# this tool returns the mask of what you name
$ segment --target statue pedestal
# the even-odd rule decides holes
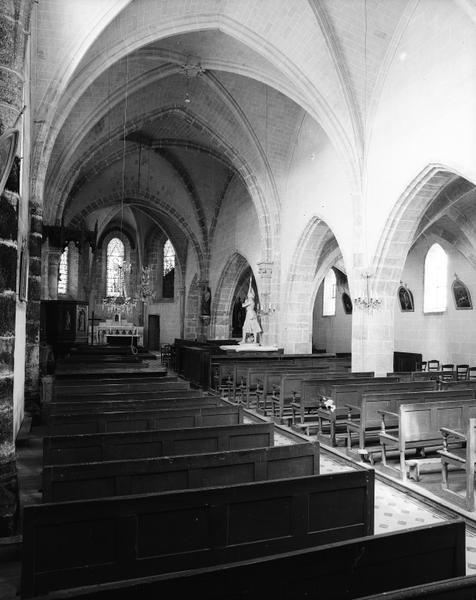
[[[224,350],[227,352],[271,352],[282,353],[282,349],[281,349],[276,346],[261,346],[257,344],[249,344],[244,344],[228,345],[220,346],[220,349]]]

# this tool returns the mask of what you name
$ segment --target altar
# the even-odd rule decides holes
[[[106,321],[101,322],[94,326],[94,343],[97,344],[126,345],[143,346],[143,332],[144,328],[141,326],[137,326],[132,323],[126,321],[116,322],[112,319],[106,319]]]

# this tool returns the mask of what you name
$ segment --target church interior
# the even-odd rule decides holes
[[[194,592],[216,599],[294,598],[476,598],[476,515],[474,495],[476,445],[476,253],[476,0],[0,0],[0,598],[57,599],[184,597]]]

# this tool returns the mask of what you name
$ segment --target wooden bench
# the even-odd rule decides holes
[[[471,416],[467,421],[465,429],[459,431],[452,428],[442,427],[441,431],[443,438],[443,449],[439,451],[442,473],[442,488],[448,497],[471,512],[475,510],[474,486],[476,451],[476,411],[472,411]],[[463,496],[459,493],[450,489],[448,476],[449,464],[465,472],[465,490]],[[464,448],[451,448],[450,442],[456,440],[464,443]]]
[[[287,366],[269,368],[263,367],[252,367],[242,370],[241,377],[237,375],[235,389],[235,400],[244,404],[249,408],[263,409],[262,398],[266,398],[270,392],[269,390],[278,386],[282,375],[290,374],[314,374],[316,377],[320,375],[326,375],[330,372],[328,367],[313,367],[293,366],[285,365]],[[254,396],[254,402],[252,402],[252,396]]]
[[[62,368],[57,368],[54,374],[55,378],[55,382],[64,381],[83,380],[99,381],[105,378],[143,378],[147,377],[156,378],[160,376],[167,376],[167,367],[154,367],[154,369],[150,369],[147,363],[131,368],[131,364],[126,368],[111,368],[101,367],[96,369],[84,368],[80,369]]]
[[[379,435],[382,423],[381,410],[397,413],[399,405],[403,403],[411,403],[457,399],[469,399],[474,398],[474,392],[470,388],[453,391],[427,390],[400,392],[396,393],[366,393],[362,395],[360,406],[348,405],[348,417],[345,423],[347,430],[347,452],[352,455],[352,437],[356,436],[358,440],[358,453],[361,458],[369,457],[373,464],[373,452],[380,452]],[[386,418],[386,430],[397,427],[397,421]],[[369,448],[368,442],[377,441],[378,446]]]
[[[400,382],[394,378],[376,378],[370,382],[363,382],[355,381],[350,384],[345,384],[323,387],[321,396],[324,398],[331,399],[335,409],[332,411],[325,408],[318,408],[317,413],[318,435],[320,439],[334,446],[337,446],[336,434],[337,430],[337,426],[341,426],[346,432],[346,423],[348,412],[348,405],[350,404],[356,407],[360,406],[363,395],[370,392],[380,392],[385,393],[430,390],[436,390],[436,381],[410,382]],[[329,434],[325,433],[324,427],[328,428]]]
[[[162,408],[173,405],[179,406],[182,400],[185,405],[193,407],[196,399],[207,398],[212,398],[211,405],[224,405],[224,402],[218,397],[208,397],[191,393],[186,395],[178,392],[160,393],[156,392],[145,396],[132,394],[93,397],[89,400],[66,402],[68,401],[55,402],[46,404],[43,408],[44,413],[48,416],[58,414],[89,413],[107,412],[129,410],[149,410],[157,408]]]
[[[394,591],[387,592],[384,600],[468,600],[476,598],[476,576],[463,575],[463,576],[446,579],[425,584],[407,587]],[[382,594],[374,594],[359,598],[359,600],[382,600]]]
[[[215,421],[220,419],[222,424],[236,422],[239,413],[230,411],[230,406],[210,406],[197,404],[193,401],[176,402],[180,399],[164,399],[160,403],[160,408],[116,410],[109,412],[99,411],[95,413],[91,412],[79,412],[51,414],[48,418],[47,427],[47,435],[79,434],[128,431],[141,431],[165,428],[176,428],[184,426],[192,421],[200,426],[207,420]]]
[[[43,465],[72,464],[102,461],[136,459],[180,454],[205,453],[266,447],[274,445],[274,423],[254,423],[246,424],[175,429],[75,435],[62,435],[48,436],[43,439]]]
[[[320,475],[193,490],[26,506],[23,513],[23,555],[21,589],[23,599],[57,589],[115,581],[126,578],[183,571],[241,560],[253,560],[263,555],[286,552],[372,534],[374,518],[374,472],[367,470],[327,475]]]
[[[171,456],[156,458],[86,463],[71,465],[44,466],[42,478],[43,502],[53,502],[123,495],[161,492],[182,489],[230,485],[240,483],[297,477],[319,474],[319,443],[306,442],[292,445],[204,454]]]
[[[97,586],[88,586],[49,594],[35,600],[131,600],[142,600],[154,598],[206,598],[210,600],[222,600],[226,598],[257,600],[272,598],[291,600],[298,598],[336,600],[365,599],[369,600],[423,598],[431,597],[440,600],[468,600],[476,586],[476,577],[465,577],[465,524],[463,519],[374,536],[369,536],[315,547],[209,567],[196,568],[191,571],[144,577],[128,580],[122,580]],[[404,586],[417,586],[411,590],[417,595],[403,595],[403,590],[392,592]],[[421,595],[419,589],[443,591],[443,595]],[[455,590],[455,595],[444,594],[445,590]]]
[[[265,357],[247,356],[242,353],[238,353],[238,355],[212,355],[210,360],[211,364],[210,373],[211,378],[210,383],[211,388],[219,391],[220,385],[227,381],[230,372],[230,368],[234,370],[234,366],[262,367],[272,367],[277,365],[300,366],[309,367],[322,365],[326,366],[324,362],[337,368],[346,368],[349,361],[345,361],[341,359],[337,359],[334,354],[327,353],[315,354],[276,354],[272,356]]]
[[[216,398],[218,403],[222,400],[217,396],[204,396],[203,390],[194,390],[186,389],[184,390],[136,391],[99,394],[95,394],[90,397],[90,401],[100,402],[134,400],[142,400],[166,398],[188,398],[211,397]],[[73,396],[69,397],[63,397],[54,399],[51,404],[74,404],[80,406],[86,399],[81,396]]]
[[[96,378],[101,378],[105,375],[113,375],[118,376],[121,374],[126,377],[130,377],[135,374],[142,377],[148,372],[155,377],[161,372],[166,373],[167,367],[155,367],[152,371],[148,363],[141,362],[136,364],[132,363],[127,365],[100,365],[96,367],[92,365],[86,366],[79,366],[75,367],[71,366],[60,368],[59,366],[55,371],[55,378],[60,379],[73,377],[81,377],[85,379]]]
[[[442,449],[443,441],[440,429],[448,425],[457,430],[463,429],[471,414],[476,408],[476,399],[460,399],[459,400],[429,401],[423,403],[405,404],[399,404],[398,413],[382,410],[382,430],[379,436],[383,464],[387,466],[387,449],[399,451],[400,476],[404,481],[407,476],[406,451],[410,449],[416,449],[423,457],[425,449],[431,448],[436,449]],[[385,420],[388,416],[392,419],[397,418],[397,427],[395,431],[387,432]]]
[[[303,429],[307,427],[306,421],[310,419],[316,420],[317,415],[317,411],[322,405],[322,384],[327,386],[334,385],[345,385],[356,380],[361,383],[368,382],[388,381],[388,377],[382,378],[375,378],[373,372],[350,372],[346,374],[335,374],[331,377],[327,376],[316,378],[303,380],[301,384],[301,393],[294,398],[291,404],[291,412],[292,424],[294,427]],[[317,427],[317,421],[311,424]]]
[[[83,399],[84,397],[98,394],[117,393],[135,393],[143,391],[151,392],[178,391],[186,391],[190,390],[190,386],[188,382],[180,381],[168,381],[160,382],[155,379],[149,382],[141,380],[135,383],[127,379],[127,383],[121,382],[106,384],[88,384],[87,382],[82,385],[76,386],[54,386],[54,399],[60,399],[64,398],[68,400],[74,397]]]
[[[109,375],[97,380],[92,380],[85,383],[83,379],[81,378],[74,377],[55,380],[54,385],[56,389],[62,389],[71,387],[92,386],[107,386],[111,384],[121,383],[126,384],[132,384],[146,382],[158,383],[175,382],[180,381],[176,375],[153,374],[145,377],[138,376],[134,377],[125,376],[119,377]]]

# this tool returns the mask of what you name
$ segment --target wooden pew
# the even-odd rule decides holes
[[[167,373],[167,367],[155,367],[151,370],[148,363],[139,363],[135,364],[131,363],[126,366],[122,365],[95,366],[80,367],[72,368],[74,367],[57,368],[55,371],[55,379],[69,378],[72,376],[87,379],[102,378],[106,375],[120,376],[121,373],[124,377],[130,377],[134,375],[143,377],[148,373],[155,377],[161,372]]]
[[[400,475],[403,480],[407,478],[405,452],[410,449],[423,450],[427,448],[441,449],[443,444],[440,428],[450,425],[455,430],[463,430],[472,413],[476,407],[476,399],[458,399],[460,400],[428,401],[423,403],[405,404],[400,404],[397,413],[382,410],[382,430],[379,437],[381,447],[383,464],[387,465],[387,449],[393,449],[398,450],[400,458]],[[397,418],[397,430],[389,432],[386,429],[385,420],[388,415],[392,419]],[[416,477],[418,480],[418,470],[416,470]]]
[[[389,599],[428,598],[419,594],[420,586],[430,591],[438,587],[437,580],[441,580],[441,589],[462,591],[463,595],[434,595],[439,600],[467,600],[473,596],[468,595],[476,586],[476,577],[465,578],[465,522],[462,519],[375,536],[370,536],[278,554],[222,565],[194,569],[190,571],[152,576],[114,582],[51,593],[36,600],[141,600],[156,598],[206,598],[210,600],[260,600],[271,598],[286,600],[306,599],[313,600]],[[416,596],[391,592],[403,586],[415,586]]]
[[[105,375],[102,379],[82,380],[84,379],[73,378],[54,380],[53,389],[54,387],[54,395],[60,395],[65,392],[71,392],[76,393],[80,388],[84,388],[91,385],[103,390],[107,388],[108,385],[121,383],[125,385],[132,385],[136,382],[145,383],[149,381],[153,384],[158,383],[173,383],[178,381],[177,376],[170,376],[136,377],[135,378],[127,377],[118,378]]]
[[[355,381],[363,382],[367,381],[370,382],[375,381],[373,372],[340,373],[334,372],[324,373],[307,370],[302,372],[267,373],[265,376],[263,390],[263,409],[265,414],[267,414],[267,405],[270,404],[273,417],[277,417],[281,423],[284,418],[284,413],[286,409],[292,419],[295,414],[298,405],[301,413],[301,406],[304,411],[309,410],[309,394],[303,404],[301,404],[303,383],[313,381],[313,384],[309,383],[306,388],[309,393],[312,385],[316,391],[323,382],[348,383]],[[318,401],[315,396],[314,401],[314,407]],[[385,377],[385,381],[389,380]]]
[[[319,443],[306,442],[293,445],[193,455],[182,455],[170,457],[86,463],[71,465],[44,466],[42,480],[43,502],[53,502],[134,494],[152,493],[183,489],[230,485],[239,483],[315,475],[319,474]]]
[[[442,371],[402,371],[398,372],[391,372],[387,373],[387,376],[391,376],[394,375],[398,377],[400,381],[405,382],[411,381],[434,380],[439,381],[441,377]]]
[[[441,458],[442,476],[442,489],[451,500],[470,511],[475,511],[474,485],[476,452],[476,411],[472,411],[471,416],[467,421],[465,430],[456,430],[452,428],[442,427],[441,432],[443,436],[443,449],[438,451]],[[448,477],[449,464],[465,471],[465,489],[464,496],[457,492],[450,489]],[[463,441],[466,447],[460,448],[450,448],[450,441]]]
[[[91,395],[111,393],[134,393],[142,391],[179,391],[190,390],[190,386],[188,382],[180,381],[158,381],[155,378],[154,381],[141,380],[137,382],[119,382],[107,384],[90,384],[83,381],[83,385],[65,386],[54,386],[54,398],[64,398],[69,399],[73,396],[83,398]]]
[[[160,408],[143,409],[117,410],[109,412],[77,412],[53,414],[48,417],[47,428],[48,435],[66,435],[129,431],[141,431],[165,428],[175,428],[183,426],[189,421],[191,412],[193,420],[200,423],[207,413],[200,416],[202,412],[207,406],[201,405],[190,399],[180,402],[181,399],[172,399],[160,401]],[[227,406],[215,406],[209,413],[214,415],[222,414],[226,420],[235,419]]]
[[[385,593],[385,600],[453,600],[474,600],[476,597],[476,575],[470,576],[463,576],[446,579],[425,584],[408,587],[394,591]],[[382,594],[374,594],[359,598],[359,600],[382,600]]]
[[[94,394],[89,401],[102,402],[115,401],[160,399],[161,398],[197,398],[204,397],[203,390],[182,390],[177,390],[145,391],[112,393],[98,394]],[[80,406],[84,402],[85,398],[81,396],[71,396],[67,398],[57,398],[53,400],[51,404],[72,404]],[[208,396],[209,398],[214,397],[221,403],[221,399],[217,396]]]
[[[462,389],[453,391],[428,390],[394,393],[367,393],[363,394],[360,406],[348,405],[348,417],[345,422],[347,429],[347,450],[350,455],[352,451],[352,436],[358,436],[358,453],[362,458],[368,456],[373,464],[373,451],[380,451],[380,445],[371,449],[366,446],[369,441],[379,441],[379,434],[382,422],[381,410],[397,413],[399,405],[405,403],[414,403],[438,400],[465,399],[474,398],[474,391],[470,389]],[[386,427],[387,431],[397,426],[397,420],[386,419]]]
[[[168,405],[177,405],[182,401],[193,408],[195,399],[208,398],[192,391],[186,394],[177,392],[167,392],[138,395],[131,394],[93,397],[91,400],[80,402],[77,400],[70,402],[65,401],[49,403],[44,406],[44,411],[48,416],[58,414],[87,413],[110,412],[128,410],[149,410],[157,408],[167,408]],[[218,397],[208,397],[212,399],[212,405],[224,405],[223,401]]]
[[[62,435],[48,436],[43,439],[43,465],[74,464],[88,462],[134,459],[165,456],[169,455],[218,452],[230,450],[238,450],[274,446],[274,423],[254,423],[246,424],[175,429],[75,435]]]
[[[23,599],[57,589],[186,570],[243,560],[253,560],[263,555],[286,552],[372,534],[374,514],[374,473],[370,469],[329,475],[320,475],[183,491],[26,506],[23,513],[23,556],[21,590]]]
[[[464,388],[470,388],[476,390],[476,380],[460,380],[454,381],[440,381],[440,386],[442,390],[454,390]]]
[[[283,366],[274,366],[271,368],[262,366],[247,367],[241,368],[235,367],[235,386],[233,390],[233,400],[244,404],[249,408],[260,408],[260,398],[264,396],[264,390],[269,388],[272,384],[271,382],[278,381],[283,374],[313,373],[316,377],[319,375],[326,375],[329,371],[329,367],[323,367]],[[253,403],[252,396],[256,397]]]
[[[308,367],[319,366],[328,366],[345,370],[351,364],[348,360],[337,359],[334,354],[278,354],[268,357],[244,356],[242,352],[232,355],[211,355],[210,382],[210,387],[218,392],[222,385],[227,383],[228,379],[234,377],[233,373],[235,365],[248,366],[248,367],[259,366],[272,367],[277,365],[300,366]]]
[[[333,401],[335,408],[334,412],[325,408],[318,408],[317,413],[318,436],[322,439],[336,446],[336,433],[337,425],[345,425],[347,417],[347,406],[350,404],[356,407],[360,406],[363,394],[371,392],[377,393],[380,392],[384,393],[407,392],[425,390],[436,390],[437,385],[435,381],[409,382],[400,382],[394,379],[382,380],[378,381],[376,377],[375,380],[370,382],[360,382],[356,381],[350,384],[346,384],[330,386],[322,386],[322,397],[329,398]],[[329,426],[329,434],[324,434],[324,425]]]
[[[303,380],[301,384],[301,391],[300,396],[294,397],[291,403],[291,413],[292,425],[299,429],[309,429],[309,425],[305,422],[308,418],[316,420],[317,410],[322,406],[321,385],[324,380],[327,385],[331,384],[338,385],[344,385],[357,380],[362,383],[366,381],[370,382],[389,381],[389,377],[381,378],[375,378],[373,372],[350,372],[346,374],[334,374],[331,376],[327,375],[318,378]],[[316,426],[316,422],[309,424]]]

